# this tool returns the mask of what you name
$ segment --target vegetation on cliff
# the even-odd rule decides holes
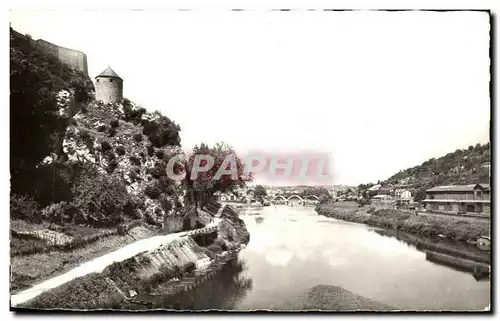
[[[73,69],[56,59],[33,49],[28,38],[11,31],[10,65],[11,109],[11,250],[12,290],[20,290],[71,268],[80,263],[140,239],[157,234],[161,225],[169,218],[175,217],[175,227],[170,232],[201,227],[208,224],[217,211],[207,214],[197,209],[197,205],[207,206],[215,191],[230,189],[243,183],[243,168],[241,160],[237,158],[238,180],[231,180],[229,175],[222,176],[221,180],[213,180],[215,172],[201,173],[195,181],[190,180],[190,172],[193,167],[193,157],[175,162],[174,174],[187,174],[183,181],[173,181],[167,174],[167,163],[175,156],[181,154],[180,126],[157,111],[151,112],[127,99],[119,103],[105,104],[94,99],[94,87],[87,75]],[[224,144],[218,144],[212,148],[202,144],[194,149],[194,154],[208,153],[215,158],[215,171],[222,165],[227,155],[234,154],[234,149]],[[227,246],[224,240],[217,240],[217,244]]]
[[[154,224],[158,223],[158,217],[180,205],[178,199],[179,189],[163,175],[168,157],[175,153],[180,144],[179,126],[158,112],[149,113],[144,109],[125,99],[122,104],[102,104],[93,100],[94,85],[87,75],[75,70],[56,59],[32,48],[28,38],[19,36],[11,30],[11,82],[11,196],[12,218],[37,222],[46,221],[60,224],[71,223],[89,224],[95,226],[114,226],[125,221],[144,217],[147,222]]]

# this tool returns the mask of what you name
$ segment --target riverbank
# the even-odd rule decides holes
[[[169,280],[182,280],[219,263],[229,253],[236,251],[249,242],[249,234],[243,221],[237,217],[236,211],[225,206],[215,213],[209,213],[213,218],[211,223],[202,228],[159,236],[139,241],[86,263],[59,277],[54,278],[25,291],[16,296],[11,297],[11,304],[23,308],[68,309],[111,309],[138,295],[146,295],[158,290]]]
[[[317,206],[315,210],[320,215],[342,220],[369,225],[371,226],[401,230],[409,233],[433,237],[440,235],[449,240],[465,242],[468,241],[474,241],[482,235],[490,235],[490,221],[463,219],[456,217],[445,217],[426,215],[416,215],[392,209],[376,209],[373,207],[365,206],[360,208],[355,204],[348,206],[344,204],[323,204]]]

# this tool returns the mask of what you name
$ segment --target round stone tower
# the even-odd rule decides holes
[[[123,99],[123,79],[120,77],[109,67],[101,73],[95,77],[96,83],[95,82],[96,96],[96,100],[101,101],[105,103],[120,103]]]

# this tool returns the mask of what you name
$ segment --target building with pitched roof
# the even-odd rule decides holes
[[[491,204],[490,195],[490,184],[472,184],[469,185],[436,186],[426,191],[426,199],[422,201],[426,204],[426,209],[432,211],[442,211],[458,213],[463,213],[470,212],[488,214],[490,213]]]
[[[380,194],[372,197],[371,200],[372,204],[392,204],[394,200],[394,198],[390,195]]]
[[[114,71],[109,67],[95,77],[96,100],[101,101],[105,103],[120,103],[123,99],[123,79]]]

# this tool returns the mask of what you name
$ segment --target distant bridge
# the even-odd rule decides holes
[[[306,203],[308,201],[319,201],[319,197],[315,195],[310,195],[306,196],[303,198],[299,195],[295,195],[292,195],[287,198],[283,197],[285,196],[279,195],[275,196],[274,198],[270,200],[271,203],[278,202],[284,202],[288,204],[289,203],[293,200],[296,199],[298,199],[300,204],[301,202],[302,204]]]

